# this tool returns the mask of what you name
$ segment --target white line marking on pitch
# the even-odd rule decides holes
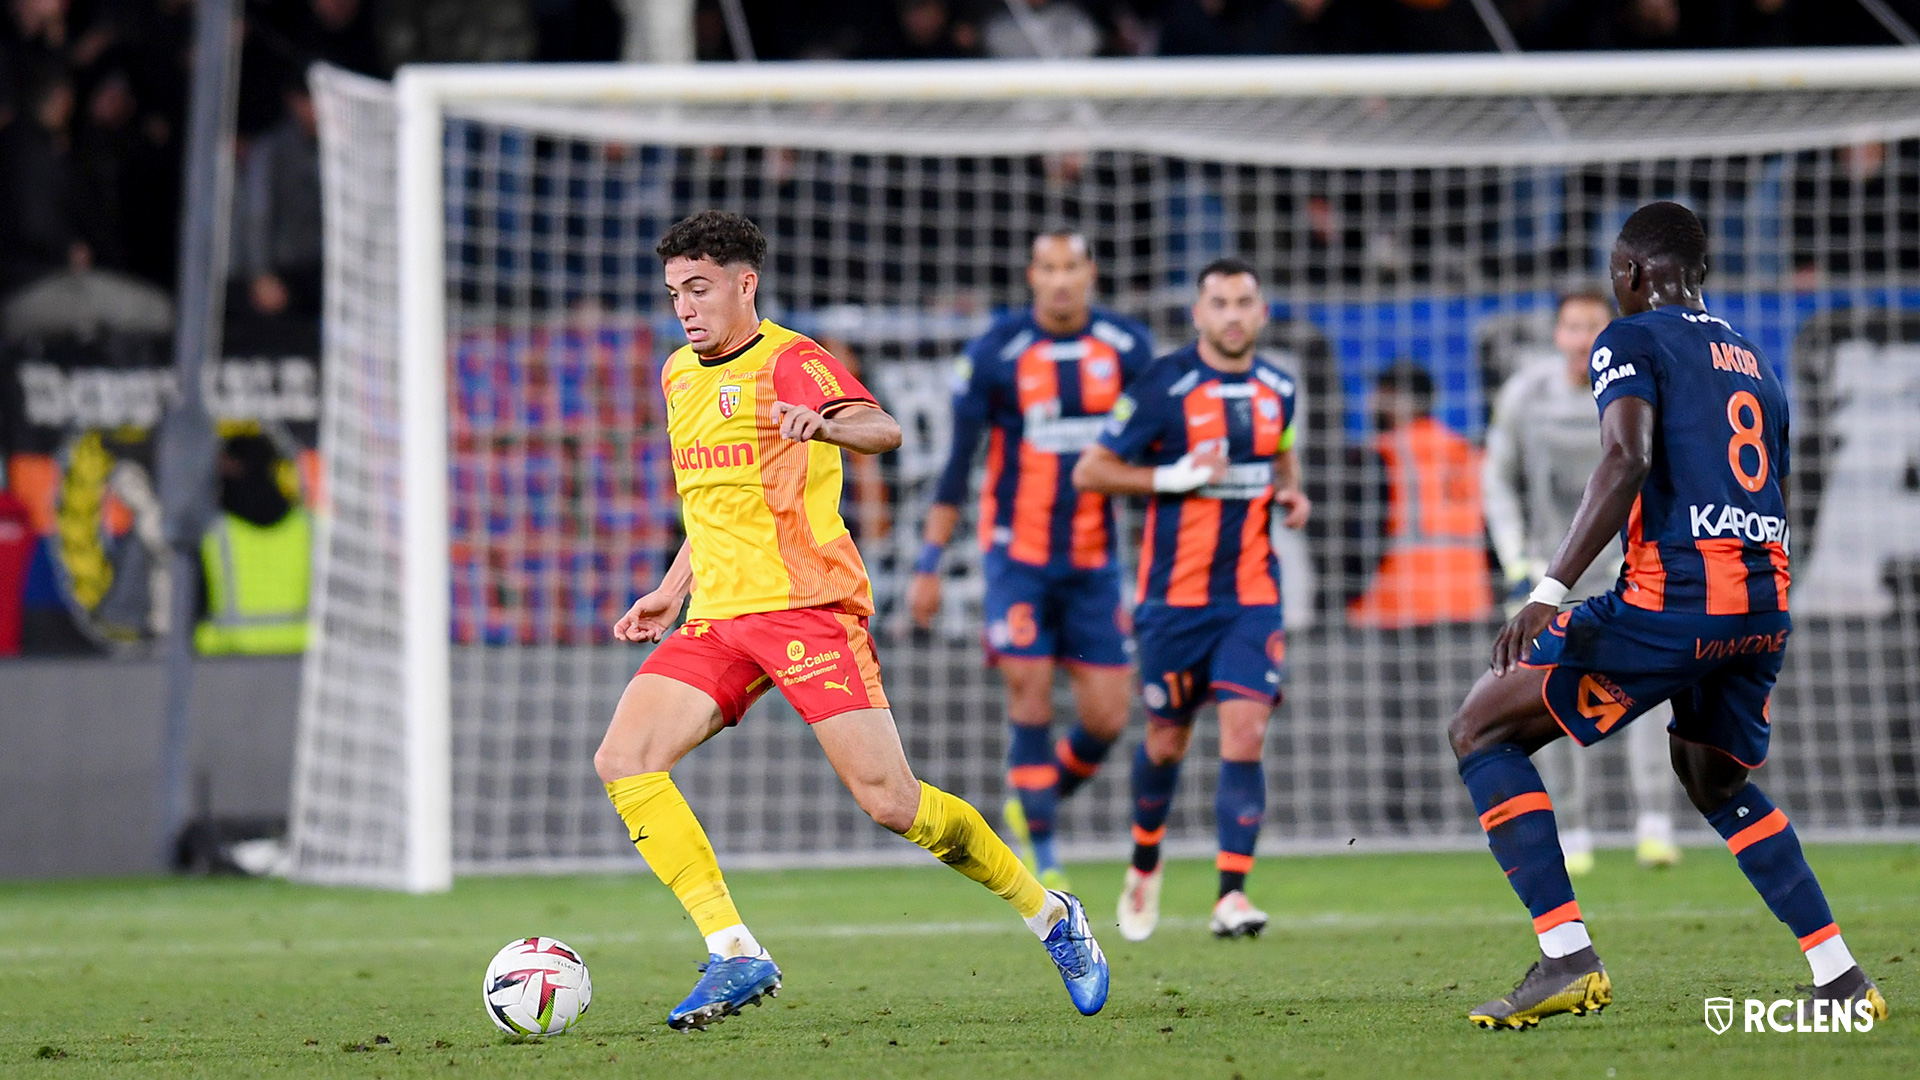
[[[68,944],[0,947],[0,960],[14,961],[55,957],[254,954],[319,954],[389,950],[427,951],[477,948],[494,944],[494,937],[470,934],[446,937],[408,937],[381,939],[304,939],[280,936],[212,941],[159,941],[119,942],[95,940]],[[1514,925],[1524,925],[1523,913],[1471,908],[1463,911],[1414,914],[1327,912],[1274,915],[1269,931],[1345,930]],[[853,939],[870,938],[1003,935],[1027,932],[1016,919],[999,920],[797,925],[763,924],[758,933],[773,944],[823,938]],[[1765,914],[1757,908],[1679,908],[1650,912],[1594,912],[1602,922],[1646,922],[1750,917]],[[579,947],[688,942],[687,931],[667,932],[565,933],[563,939]],[[1171,917],[1160,922],[1167,929],[1186,930],[1203,928],[1209,920],[1197,917]]]

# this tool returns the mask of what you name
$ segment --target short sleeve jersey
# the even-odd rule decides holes
[[[1780,483],[1789,468],[1789,412],[1784,390],[1771,366],[1755,346],[1714,315],[1669,306],[1614,321],[1597,339],[1588,368],[1600,414],[1621,397],[1637,397],[1652,404],[1656,413],[1651,466],[1622,535],[1625,563],[1617,589],[1625,602],[1646,610],[1698,614],[1738,614],[1787,610],[1789,531]]]
[[[956,366],[954,381],[955,447],[935,498],[954,505],[964,497],[976,439],[983,426],[988,434],[986,474],[980,493],[980,538],[983,549],[1002,545],[1013,560],[1032,565],[1090,569],[1108,566],[1115,557],[1113,515],[1105,495],[1075,491],[1069,477],[1081,451],[1095,440],[1122,391],[1153,361],[1150,331],[1136,321],[1096,308],[1082,332],[1054,337],[1040,327],[1028,309],[1006,315],[968,346]]]
[[[689,618],[718,619],[763,612],[827,606],[859,616],[873,613],[868,575],[839,510],[843,480],[841,448],[822,441],[795,442],[782,438],[770,415],[775,400],[804,405],[827,415],[850,403],[876,404],[868,390],[837,360],[812,340],[765,320],[750,343],[722,357],[703,358],[683,346],[663,365],[662,380],[675,479],[695,578]]]
[[[1184,607],[1279,604],[1278,565],[1269,538],[1274,456],[1293,445],[1297,389],[1293,377],[1265,358],[1257,358],[1248,372],[1231,374],[1208,366],[1192,344],[1157,361],[1118,404],[1099,443],[1131,463],[1154,466],[1172,463],[1189,452],[1223,448],[1230,468],[1222,481],[1184,494],[1158,493],[1149,500],[1140,559],[1137,602]]]

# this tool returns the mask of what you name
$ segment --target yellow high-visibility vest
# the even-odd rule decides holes
[[[202,538],[201,552],[209,603],[208,616],[195,629],[195,644],[201,654],[287,654],[303,652],[306,646],[311,547],[311,520],[306,510],[297,508],[278,523],[264,528],[230,514],[221,514]]]

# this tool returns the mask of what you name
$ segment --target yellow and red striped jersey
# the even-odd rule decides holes
[[[763,319],[753,340],[724,356],[700,358],[689,346],[678,349],[663,366],[662,378],[674,472],[692,564],[694,587],[689,618],[719,619],[760,612],[826,607],[861,616],[873,613],[870,579],[839,511],[843,478],[841,448],[822,441],[796,442],[783,439],[770,414],[776,400],[803,405],[826,414],[849,403],[877,404],[871,394],[842,364],[811,339]]]

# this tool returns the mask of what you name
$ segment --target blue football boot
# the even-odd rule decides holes
[[[702,976],[687,998],[669,1013],[668,1025],[675,1030],[705,1030],[708,1026],[738,1013],[747,1004],[758,1004],[763,996],[776,997],[781,984],[781,972],[764,951],[759,956],[723,958],[711,953],[707,963],[701,967]]]
[[[1044,940],[1045,947],[1058,968],[1073,1003],[1082,1015],[1092,1015],[1100,1011],[1106,1002],[1109,990],[1109,967],[1106,957],[1091,932],[1082,903],[1074,895],[1050,889],[1050,894],[1066,905],[1067,913]]]

